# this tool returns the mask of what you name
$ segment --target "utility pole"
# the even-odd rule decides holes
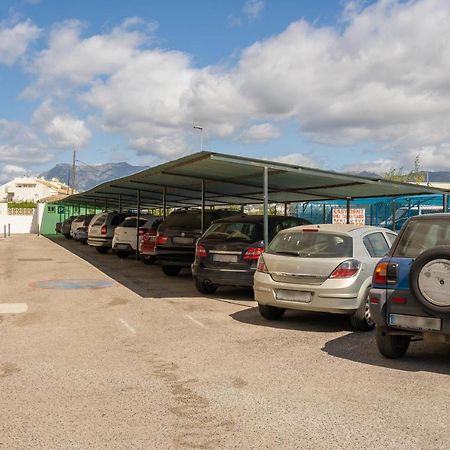
[[[200,151],[203,151],[203,127],[201,126],[194,125],[193,128],[200,131]]]
[[[76,180],[76,150],[74,150],[73,153],[72,173],[72,194],[74,193]]]

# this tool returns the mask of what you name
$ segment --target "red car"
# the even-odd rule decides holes
[[[147,264],[153,264],[156,258],[156,253],[155,248],[157,232],[159,226],[162,222],[163,219],[153,222],[152,227],[143,234],[142,239],[140,243],[139,250],[141,257],[142,261]],[[138,231],[142,232],[142,228]]]

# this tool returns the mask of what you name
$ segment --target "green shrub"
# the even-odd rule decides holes
[[[8,208],[36,208],[36,203],[35,203],[31,201],[23,201],[21,202],[8,202]]]

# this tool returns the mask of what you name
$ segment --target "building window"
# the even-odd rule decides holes
[[[47,212],[48,211],[50,213],[55,213],[56,211],[56,210],[55,206],[48,206]]]

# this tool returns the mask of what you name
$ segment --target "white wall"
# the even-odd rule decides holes
[[[33,219],[33,215],[25,216],[10,216],[0,215],[0,233],[3,237],[4,229],[5,224],[8,231],[8,223],[10,226],[10,234],[19,234],[30,233],[31,231]]]

